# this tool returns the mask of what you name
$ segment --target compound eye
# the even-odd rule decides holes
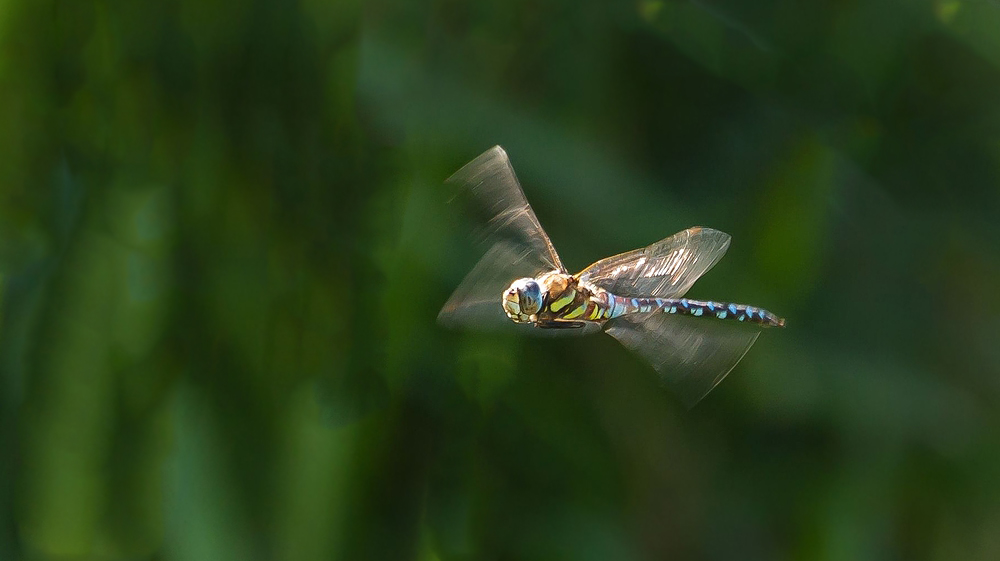
[[[521,310],[526,313],[533,314],[539,310],[541,297],[539,285],[533,281],[526,281],[523,285],[518,295],[521,305]]]

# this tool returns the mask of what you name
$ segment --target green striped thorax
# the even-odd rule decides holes
[[[523,278],[514,281],[504,293],[502,302],[505,313],[513,321],[519,323],[530,323],[536,321],[536,315],[542,306],[543,296],[539,282],[532,278]]]

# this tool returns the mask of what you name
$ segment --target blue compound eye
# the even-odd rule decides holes
[[[539,284],[533,280],[526,280],[519,285],[518,289],[518,293],[521,311],[527,314],[534,314],[541,308],[541,292]]]

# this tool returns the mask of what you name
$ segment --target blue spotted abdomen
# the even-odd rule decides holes
[[[785,320],[764,309],[748,305],[709,301],[701,301],[684,298],[675,299],[657,298],[634,298],[615,296],[613,306],[618,313],[612,317],[629,313],[640,313],[658,310],[667,313],[696,316],[712,317],[752,323],[770,327],[781,327],[785,326]]]

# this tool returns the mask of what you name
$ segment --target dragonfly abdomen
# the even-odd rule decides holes
[[[632,298],[615,296],[621,303],[626,313],[640,313],[660,310],[666,313],[733,320],[757,324],[770,327],[781,327],[785,326],[785,320],[764,309],[748,305],[710,301],[701,301],[684,298]]]

